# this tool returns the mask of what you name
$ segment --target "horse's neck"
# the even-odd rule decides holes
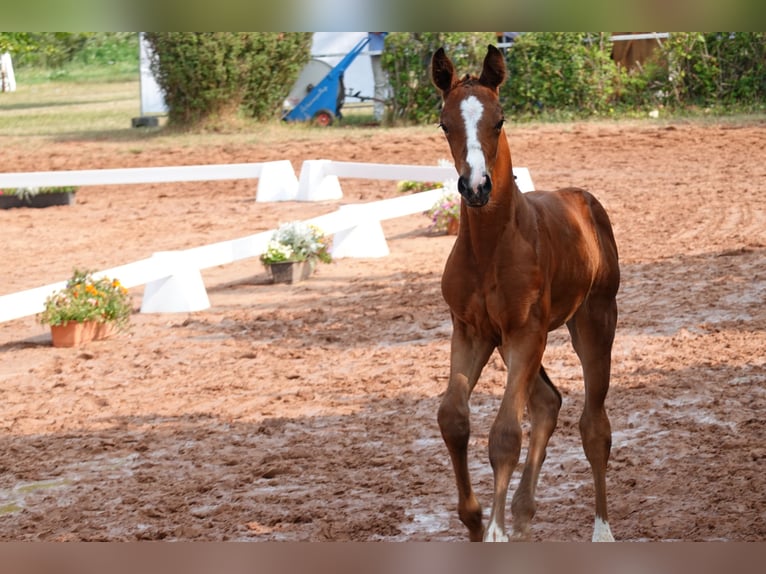
[[[519,220],[524,218],[529,207],[514,181],[511,155],[505,135],[501,134],[496,161],[492,176],[492,190],[488,204],[481,208],[472,208],[461,204],[461,221],[466,221],[463,231],[463,240],[468,242],[476,260],[480,265],[488,264],[494,258],[495,250],[501,237],[510,234],[516,233]]]

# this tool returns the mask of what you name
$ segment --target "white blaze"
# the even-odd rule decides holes
[[[460,107],[466,131],[466,144],[467,148],[466,161],[469,166],[471,171],[469,179],[470,188],[475,190],[482,182],[486,172],[486,168],[483,151],[478,138],[478,126],[484,110],[483,106],[479,100],[474,96],[470,96],[461,102]]]

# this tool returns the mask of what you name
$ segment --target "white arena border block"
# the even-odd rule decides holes
[[[209,308],[210,304],[206,289],[199,268],[189,253],[181,251],[156,252],[151,258],[164,268],[168,276],[148,282],[145,288],[141,306],[141,313],[156,313],[165,312],[169,313],[201,311]]]
[[[153,183],[170,183],[184,181],[205,181],[239,179],[259,179],[255,201],[278,201],[295,200],[298,192],[298,181],[289,159],[270,162],[231,164],[219,164],[187,166],[125,168],[111,169],[34,172],[0,173],[0,189],[5,188],[110,185]]]
[[[427,166],[350,162],[343,162],[327,160],[307,160],[303,162],[299,178],[297,197],[297,201],[323,201],[343,198],[339,178],[346,178],[433,182],[441,182],[457,179],[457,172],[453,166]],[[528,168],[514,166],[513,171],[516,182],[522,192],[534,191],[534,187]]]

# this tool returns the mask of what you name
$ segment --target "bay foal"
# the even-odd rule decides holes
[[[506,74],[504,58],[497,48],[489,46],[480,76],[458,77],[451,61],[440,48],[432,57],[432,80],[444,99],[439,123],[446,136],[459,177],[457,186],[462,197],[459,233],[442,275],[442,293],[450,308],[453,326],[449,382],[438,412],[438,422],[452,461],[458,489],[458,514],[473,541],[506,541],[505,510],[510,478],[519,461],[522,439],[521,421],[526,407],[530,420],[529,446],[521,479],[512,500],[513,537],[527,538],[535,507],[535,490],[549,439],[556,425],[562,397],[541,367],[548,332],[566,323],[584,372],[585,402],[579,425],[584,450],[591,467],[595,486],[595,519],[593,540],[613,540],[608,521],[605,474],[611,445],[611,429],[604,405],[610,381],[611,353],[617,318],[616,296],[619,284],[618,254],[611,225],[605,210],[589,192],[578,188],[522,194],[514,182],[510,149],[503,127],[505,117],[497,94]],[[489,435],[489,457],[494,475],[494,492],[488,525],[485,530],[481,506],[472,489],[467,462],[467,447],[470,433],[469,398],[493,350],[498,350],[507,368],[506,388]]]

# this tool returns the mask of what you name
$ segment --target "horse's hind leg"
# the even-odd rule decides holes
[[[536,510],[535,495],[536,488],[541,468],[546,456],[546,450],[548,442],[556,426],[558,415],[562,402],[561,395],[555,388],[542,367],[532,385],[528,406],[528,410],[531,422],[530,438],[526,461],[520,482],[512,500],[512,507],[514,537],[524,539],[528,537],[529,527]]]
[[[611,351],[617,318],[617,307],[614,298],[595,299],[591,296],[567,324],[572,338],[572,342],[582,364],[585,386],[585,399],[584,408],[579,425],[584,451],[592,469],[595,491],[595,518],[593,541],[614,541],[608,522],[606,486],[606,470],[611,447],[611,428],[604,404],[610,383]]]
[[[458,492],[458,515],[469,531],[469,540],[478,541],[483,540],[484,530],[481,506],[472,489],[467,460],[467,449],[470,433],[469,398],[482,370],[494,349],[493,344],[474,339],[466,335],[465,326],[456,322],[454,326],[451,348],[451,361],[449,383],[438,412],[438,423],[450,456],[455,475]]]

